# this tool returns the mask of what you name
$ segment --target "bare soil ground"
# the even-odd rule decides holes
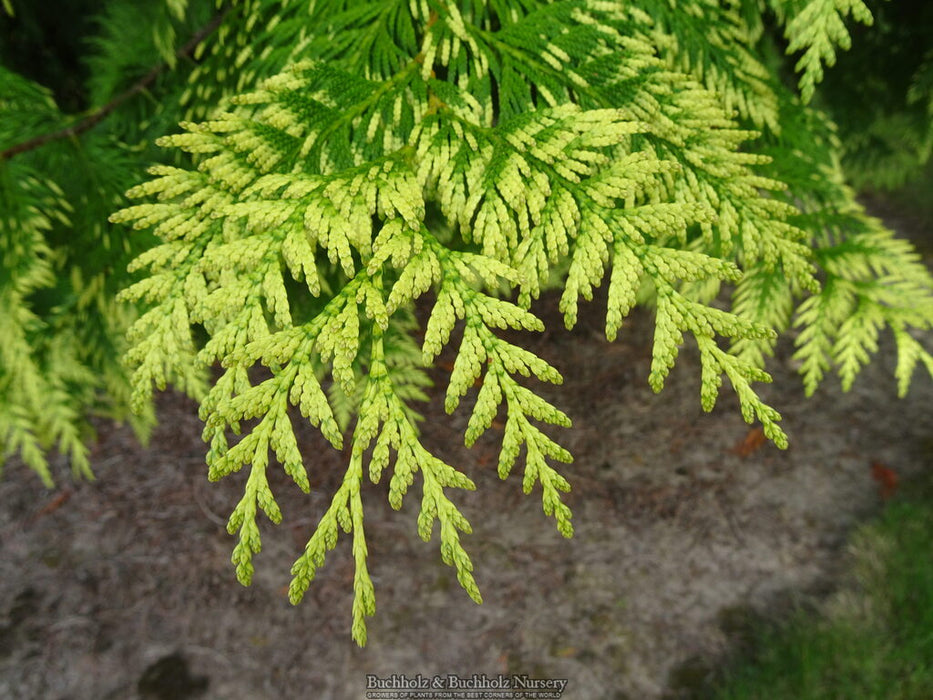
[[[436,539],[426,545],[416,536],[417,491],[398,514],[386,504],[386,484],[365,487],[367,535],[378,610],[369,623],[369,645],[359,650],[348,635],[353,566],[348,539],[341,540],[299,608],[287,602],[288,572],[342,477],[346,456],[334,452],[309,426],[299,437],[312,477],[312,494],[305,497],[277,470],[271,481],[285,516],[283,526],[266,526],[253,587],[239,587],[228,559],[233,542],[223,526],[242,489],[245,473],[208,484],[195,404],[171,392],[159,397],[159,425],[148,448],[139,447],[128,429],[102,425],[94,459],[97,482],[74,483],[60,464],[58,489],[50,493],[21,465],[10,463],[0,484],[0,698],[309,698],[358,699],[365,695],[366,675],[513,674],[569,680],[564,699],[689,697],[698,680],[726,656],[746,615],[780,613],[790,601],[817,600],[835,587],[845,563],[845,539],[852,528],[879,509],[882,501],[870,467],[877,461],[906,479],[929,467],[933,444],[933,382],[919,373],[907,399],[896,399],[890,343],[846,395],[831,378],[812,399],[805,399],[786,341],[771,366],[776,381],[761,392],[783,414],[792,445],[786,452],[757,444],[728,390],[712,415],[699,409],[697,356],[685,348],[663,394],[655,396],[647,386],[652,324],[648,313],[635,314],[614,345],[601,338],[600,304],[591,304],[574,331],[564,332],[552,297],[539,307],[550,331],[534,339],[532,348],[564,372],[565,384],[546,393],[574,419],[574,427],[561,436],[577,460],[563,471],[571,482],[576,537],[565,541],[541,511],[540,490],[524,497],[519,471],[503,483],[495,476],[496,435],[489,435],[471,450],[461,447],[467,412],[442,413],[443,371],[424,426],[425,441],[474,479],[478,491],[455,496],[475,530],[465,540],[486,602],[478,607],[460,590],[454,572],[440,562]]]

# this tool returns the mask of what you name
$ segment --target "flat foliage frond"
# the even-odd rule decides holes
[[[851,44],[851,24],[870,24],[874,15],[862,0],[600,1],[247,0],[235,3],[113,1],[104,8],[92,46],[90,101],[115,117],[76,140],[59,139],[0,166],[4,196],[12,202],[2,241],[13,282],[0,285],[14,312],[1,320],[13,342],[2,349],[0,409],[9,414],[0,447],[19,454],[48,479],[42,451],[53,440],[85,466],[75,419],[88,400],[68,391],[122,348],[81,338],[114,338],[128,325],[126,361],[133,375],[101,372],[114,403],[146,411],[154,390],[174,385],[200,400],[210,480],[245,471],[244,493],[228,520],[237,578],[248,585],[261,544],[259,518],[283,519],[268,474],[276,464],[306,493],[312,482],[295,434],[297,421],[307,421],[348,458],[346,473],[293,566],[289,598],[299,603],[342,532],[350,536],[355,568],[351,634],[362,646],[376,595],[368,565],[361,481],[385,482],[391,507],[419,497],[418,534],[428,542],[438,530],[440,555],[473,601],[483,599],[461,536],[472,528],[455,502],[457,491],[476,488],[466,470],[446,462],[417,430],[430,367],[447,348],[455,357],[445,391],[445,411],[468,411],[463,439],[468,446],[500,424],[497,471],[503,481],[518,471],[525,494],[540,486],[543,511],[567,538],[574,533],[562,468],[573,456],[559,443],[572,418],[541,394],[541,383],[561,384],[561,372],[523,345],[525,334],[544,330],[534,300],[555,289],[567,328],[605,283],[605,334],[612,342],[637,304],[653,309],[655,327],[648,384],[660,392],[686,341],[700,352],[700,406],[712,411],[727,378],[745,420],[758,423],[779,448],[788,445],[778,412],[756,393],[780,333],[794,331],[804,384],[811,393],[833,368],[847,389],[890,329],[898,346],[897,385],[903,394],[918,363],[933,369],[923,336],[933,320],[933,280],[912,249],[863,212],[845,181],[840,133],[814,97],[827,67]],[[11,91],[0,103],[30,136],[69,124],[47,92],[13,74],[0,72]],[[775,27],[796,56],[799,91],[781,83]],[[127,52],[126,36],[141,40],[147,28],[132,23],[137,6],[151,19],[153,33],[139,52]],[[37,314],[36,291],[46,287],[74,300]],[[910,86],[911,101],[926,105],[928,77],[919,67]],[[67,357],[69,342],[83,342],[97,359]],[[38,396],[62,397],[56,409],[39,416]],[[154,163],[143,178],[135,164],[142,152]],[[17,140],[0,119],[0,142]],[[81,243],[73,251],[61,242],[68,234]]]

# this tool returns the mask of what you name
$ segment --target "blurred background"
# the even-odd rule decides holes
[[[478,483],[458,500],[475,531],[465,539],[485,602],[474,606],[431,544],[418,540],[414,504],[392,512],[382,487],[367,485],[367,533],[377,604],[365,650],[349,638],[353,561],[346,541],[337,546],[300,607],[287,603],[288,572],[342,477],[346,454],[335,453],[305,421],[299,435],[313,484],[310,498],[298,493],[284,475],[270,475],[286,524],[265,528],[253,586],[245,589],[235,581],[225,520],[242,492],[245,474],[209,484],[196,402],[170,389],[140,415],[131,414],[123,335],[132,314],[113,298],[130,278],[125,265],[153,241],[106,223],[149,164],[176,157],[152,146],[184,116],[197,116],[189,82],[201,59],[197,46],[219,28],[225,11],[210,0],[4,1],[0,24],[0,205],[3,211],[0,325],[0,443],[7,458],[0,484],[0,696],[7,698],[363,698],[367,674],[516,674],[569,680],[564,698],[929,697],[933,688],[933,568],[930,553],[933,382],[919,374],[905,399],[897,399],[894,344],[887,339],[847,394],[831,381],[805,399],[789,337],[779,343],[763,398],[783,413],[792,448],[780,453],[724,398],[712,414],[703,414],[697,396],[699,358],[686,348],[660,397],[647,387],[653,326],[649,313],[637,310],[613,345],[604,340],[598,300],[584,309],[575,330],[534,337],[529,348],[561,370],[565,384],[549,397],[575,421],[566,444],[577,460],[566,469],[577,536],[565,541],[542,513],[537,495],[523,496],[519,479],[498,480],[495,435],[488,435],[471,450],[461,447],[466,412],[423,424],[424,442]],[[853,45],[828,72],[815,101],[837,121],[847,175],[868,208],[932,260],[933,4],[875,2],[875,27],[852,27]],[[557,296],[545,295],[537,309],[549,329],[562,327]],[[434,390],[426,415],[444,416],[442,392]]]

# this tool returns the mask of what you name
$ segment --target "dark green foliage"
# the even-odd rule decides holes
[[[115,2],[95,16],[99,3],[32,4],[14,5],[15,17],[4,17],[2,51],[7,65],[22,69],[22,75],[0,65],[0,151],[8,151],[0,161],[0,197],[4,203],[0,247],[4,251],[0,276],[0,335],[3,339],[0,369],[0,459],[17,454],[51,485],[46,455],[51,446],[68,456],[74,469],[90,476],[87,444],[92,431],[86,418],[95,414],[130,420],[142,438],[153,420],[151,406],[142,405],[138,414],[129,412],[129,381],[122,357],[126,350],[125,333],[136,310],[116,300],[116,293],[133,279],[126,272],[128,263],[153,242],[146,236],[131,239],[107,221],[109,214],[124,203],[127,186],[141,179],[140,165],[163,156],[150,142],[177,119],[177,105],[188,72],[176,63],[175,71],[163,71],[148,87],[158,91],[158,99],[142,90],[119,102],[121,95],[159,66],[159,61],[176,53],[166,4]],[[51,91],[25,75],[53,86],[62,108]],[[151,21],[138,21],[147,10]],[[201,17],[209,6],[201,2]]]
[[[858,49],[841,55],[836,69],[829,72],[820,93],[819,102],[837,123],[843,148],[843,164],[851,183],[858,188],[881,190],[896,188],[920,177],[933,152],[933,43],[929,40],[933,30],[933,5],[926,2],[893,2],[877,0],[871,4],[875,19],[874,26],[856,28],[853,40]],[[860,109],[850,109],[850,105],[860,105]]]
[[[342,530],[352,534],[356,571],[352,634],[362,645],[376,600],[367,565],[360,481],[388,479],[389,501],[396,509],[417,480],[422,490],[418,532],[427,541],[439,521],[442,557],[474,600],[481,599],[460,534],[471,528],[447,493],[474,483],[419,442],[417,405],[428,382],[424,370],[449,343],[458,349],[444,404],[449,413],[476,390],[464,438],[470,445],[499,418],[504,424],[498,471],[503,480],[519,466],[525,493],[540,484],[544,511],[570,537],[572,514],[560,498],[571,486],[553,465],[573,458],[544,426],[570,427],[570,418],[537,394],[533,380],[561,383],[560,372],[500,332],[543,330],[533,304],[543,289],[558,288],[566,326],[575,325],[579,303],[607,284],[606,336],[613,340],[635,304],[650,305],[657,317],[649,384],[659,392],[685,341],[695,342],[702,360],[701,405],[711,411],[727,378],[747,422],[758,421],[778,447],[787,445],[778,414],[755,391],[779,333],[795,333],[805,386],[811,393],[831,369],[848,388],[887,328],[898,342],[898,389],[905,392],[918,361],[933,371],[933,359],[915,336],[933,323],[933,280],[912,249],[864,213],[847,184],[839,158],[849,152],[820,103],[824,71],[850,43],[849,22],[873,22],[862,0],[640,0],[633,2],[497,0],[474,2],[249,0],[241,3],[111,0],[89,25],[85,117],[63,114],[42,87],[8,70],[0,74],[9,94],[0,117],[4,196],[10,201],[4,237],[10,345],[0,371],[0,410],[12,417],[0,439],[5,454],[18,453],[48,479],[42,451],[56,441],[86,468],[80,434],[83,416],[103,406],[114,416],[150,410],[152,390],[172,384],[200,399],[211,480],[248,468],[245,492],[228,522],[238,579],[248,584],[260,543],[257,514],[282,519],[266,474],[273,458],[303,491],[310,485],[292,421],[312,422],[335,448],[350,447],[347,475],[292,571],[291,599],[299,601]],[[908,98],[923,103],[927,75],[919,63]],[[128,325],[130,379],[117,361]],[[30,138],[70,126],[73,132],[30,144]],[[416,302],[428,306],[425,328],[414,323]],[[796,59],[782,70],[779,36]],[[56,409],[40,413],[39,396],[54,396]]]

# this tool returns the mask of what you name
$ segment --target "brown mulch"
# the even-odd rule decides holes
[[[434,375],[440,384],[425,412],[424,441],[476,481],[477,491],[453,496],[475,528],[465,540],[485,602],[476,607],[459,588],[454,572],[440,562],[436,538],[426,545],[416,536],[417,483],[399,514],[386,504],[386,484],[365,486],[367,537],[378,608],[365,649],[358,649],[348,636],[353,567],[348,538],[343,537],[299,607],[287,603],[288,572],[342,477],[346,456],[335,452],[308,425],[299,431],[314,489],[306,497],[276,468],[269,476],[286,518],[280,527],[266,526],[253,587],[239,587],[228,559],[233,542],[223,527],[246,479],[243,472],[212,485],[206,478],[196,405],[174,392],[158,397],[159,424],[147,449],[137,444],[128,428],[102,426],[94,458],[96,482],[74,482],[60,463],[57,490],[47,492],[24,467],[11,462],[0,484],[0,691],[2,698],[363,698],[367,675],[512,674],[569,679],[564,698],[646,698],[684,694],[682,669],[712,669],[729,649],[727,617],[741,610],[764,612],[831,590],[845,559],[845,540],[852,528],[879,509],[885,494],[871,468],[877,463],[899,476],[899,489],[928,466],[933,439],[933,381],[919,374],[907,399],[896,399],[892,347],[888,344],[847,395],[831,380],[810,400],[804,398],[788,344],[782,344],[771,368],[776,381],[761,392],[784,416],[792,447],[781,453],[743,422],[728,389],[709,416],[699,406],[697,357],[685,348],[660,397],[647,388],[652,323],[648,313],[635,313],[615,344],[604,341],[598,302],[589,306],[574,331],[565,332],[551,297],[538,308],[551,330],[531,340],[531,348],[564,372],[565,385],[542,390],[574,419],[574,427],[558,435],[577,459],[562,471],[573,484],[574,539],[564,540],[541,511],[540,489],[524,497],[519,469],[504,483],[496,477],[496,434],[488,434],[471,451],[461,446],[468,413],[443,414],[443,370]]]

